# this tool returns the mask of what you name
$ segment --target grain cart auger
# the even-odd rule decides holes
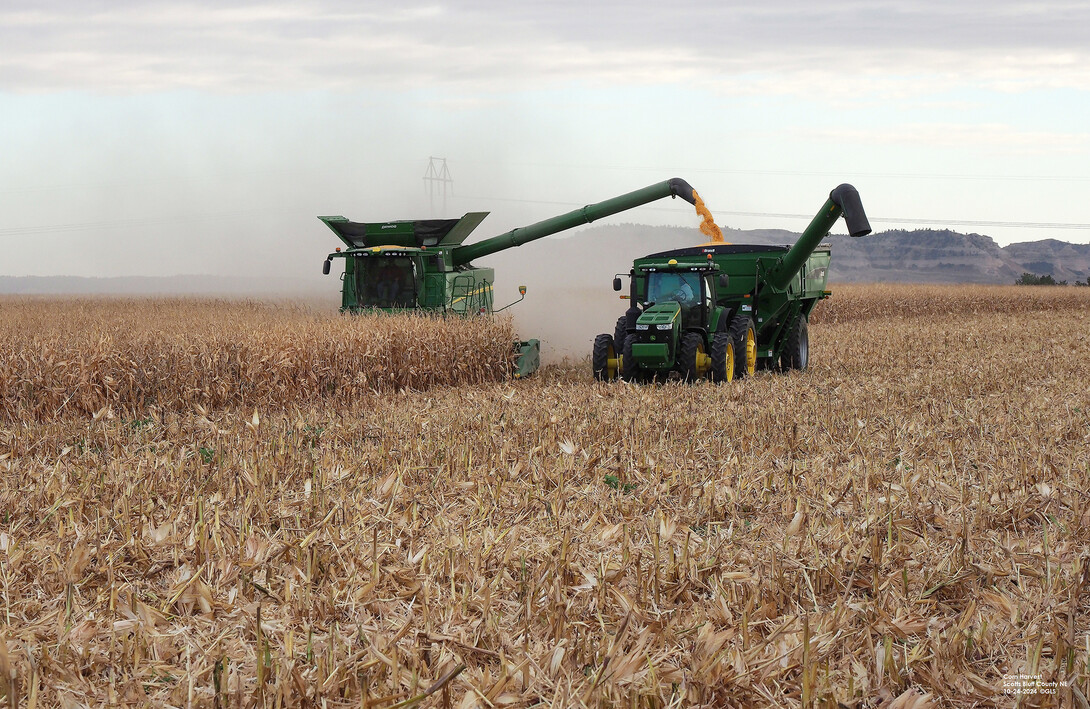
[[[322,273],[329,274],[333,258],[344,258],[345,269],[342,279],[342,311],[421,311],[460,315],[487,315],[493,312],[494,269],[473,266],[473,260],[603,218],[666,197],[679,197],[695,205],[693,188],[682,179],[674,178],[478,242],[466,245],[464,241],[489,213],[483,212],[468,213],[460,219],[440,219],[363,223],[350,221],[341,215],[319,217],[348,247],[327,255]],[[540,345],[536,339],[517,343],[516,377],[528,376],[539,367]],[[520,301],[525,295],[526,287],[520,286]]]
[[[817,302],[831,294],[826,288],[831,249],[820,242],[842,214],[852,237],[867,235],[872,231],[854,186],[839,185],[793,246],[739,245],[715,243],[652,254],[635,261],[630,272],[630,309],[618,320],[614,334],[597,335],[593,346],[592,367],[595,378],[608,381],[619,376],[627,380],[663,379],[673,374],[689,381],[707,376],[718,383],[752,373],[757,369],[806,369],[808,362],[808,318]],[[613,283],[615,291],[623,289],[620,276]]]

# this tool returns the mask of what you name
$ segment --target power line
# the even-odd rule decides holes
[[[848,175],[852,180],[861,177],[877,178],[973,180],[990,181],[1031,181],[1090,182],[1090,176],[1074,175],[1013,175],[991,174],[954,174],[899,172],[820,171],[690,167],[611,165],[578,165],[554,163],[504,163],[504,165],[514,165],[532,168],[562,168],[568,170],[584,171],[588,170],[637,171],[686,174],[718,174],[831,177],[843,180]],[[458,164],[471,165],[494,165],[499,163],[465,160],[460,160]]]
[[[596,170],[690,174],[712,174],[828,177],[836,179],[879,178],[908,179],[945,179],[963,181],[997,181],[1090,182],[1090,175],[1014,175],[992,174],[954,174],[899,172],[818,171],[664,166],[604,165],[584,165],[526,162],[504,163],[469,160],[458,160],[459,165],[501,165],[505,167],[518,166],[532,168],[558,168],[581,172]],[[213,173],[196,176],[151,178],[143,176],[137,183],[131,180],[80,182],[61,184],[11,186],[0,188],[0,194],[12,194],[109,188],[126,188],[136,185],[222,182],[249,178],[256,175],[266,177],[273,175],[298,178],[299,171],[277,170],[250,170],[234,172]],[[446,158],[429,158],[429,161],[437,161],[434,178],[442,181],[442,174],[446,169]],[[397,161],[398,165],[408,161]]]
[[[871,222],[895,224],[946,225],[966,226],[1057,229],[1083,230],[1090,229],[1090,224],[1080,223],[1027,222],[992,220],[971,220],[877,217],[868,217]],[[715,210],[714,214],[721,215],[769,218],[803,219],[810,220],[815,214],[754,212]],[[462,197],[460,199],[496,202],[509,202],[571,207],[581,207],[584,203],[510,198],[488,198]],[[676,212],[677,209],[658,207],[642,207],[646,209],[665,212]]]
[[[220,219],[227,217],[250,215],[259,212],[267,215],[269,210],[237,210],[222,212],[164,217],[152,217],[117,220],[39,225],[0,228],[0,237],[46,234],[146,227],[164,224],[188,223]],[[1000,220],[975,220],[870,216],[870,222],[886,224],[910,224],[917,225],[1076,230],[1090,230],[1090,223],[1027,222]],[[494,202],[515,203],[578,208],[586,203],[512,198],[459,196],[455,198],[461,201]],[[808,220],[813,218],[814,214],[715,210],[715,215]],[[683,210],[678,207],[666,207],[644,206],[642,210],[676,213]]]

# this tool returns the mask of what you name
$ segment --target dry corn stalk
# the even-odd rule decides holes
[[[972,313],[969,290],[877,289],[904,305],[903,312],[813,326],[814,367],[805,373],[754,376],[725,386],[595,384],[585,369],[549,368],[533,380],[393,392],[356,401],[320,397],[292,404],[161,410],[139,419],[89,415],[0,425],[0,578],[8,681],[0,689],[12,703],[183,706],[409,705],[424,696],[431,706],[621,705],[790,706],[1075,706],[1088,691],[1090,650],[1090,433],[1090,313],[1061,290],[1050,308]],[[1017,696],[1003,688],[1004,675],[1035,675],[1061,691]],[[176,333],[200,348],[203,326]],[[930,312],[937,295],[958,315]]]

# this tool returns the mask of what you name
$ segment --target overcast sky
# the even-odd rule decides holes
[[[316,270],[336,241],[314,216],[332,213],[367,222],[492,211],[476,236],[487,236],[675,176],[694,184],[722,226],[801,229],[840,181],[856,185],[877,229],[937,227],[988,234],[1002,244],[1051,238],[1090,243],[1090,2],[984,0],[688,2],[307,2],[7,0],[0,6],[0,250],[0,275],[121,275],[198,273],[287,276]],[[700,222],[687,204],[659,202],[611,220],[695,226]],[[429,201],[423,178],[430,156],[447,158],[454,194]]]

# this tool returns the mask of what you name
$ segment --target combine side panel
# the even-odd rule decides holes
[[[821,298],[826,288],[829,268],[831,258],[830,251],[825,247],[814,252],[809,258],[803,270],[803,287],[800,296],[806,298]]]
[[[355,259],[351,256],[344,258],[345,264],[345,270],[341,277],[342,283],[342,310],[349,310],[357,307],[355,265]]]

